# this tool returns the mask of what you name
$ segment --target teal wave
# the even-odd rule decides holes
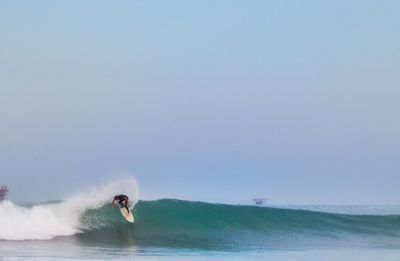
[[[295,210],[264,207],[216,204],[167,199],[152,201],[139,201],[134,208],[135,224],[129,224],[124,221],[117,209],[111,209],[109,205],[96,209],[86,211],[81,220],[83,232],[76,237],[83,242],[103,242],[119,244],[130,244],[142,246],[168,247],[207,248],[230,250],[241,249],[279,248],[296,248],[310,246],[319,247],[328,246],[358,246],[400,248],[400,216],[354,215],[335,214],[303,210]]]

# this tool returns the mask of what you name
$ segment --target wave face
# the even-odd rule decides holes
[[[80,220],[88,228],[76,237],[83,242],[102,242],[131,245],[162,247],[177,247],[233,250],[242,249],[287,248],[346,246],[400,248],[400,216],[394,215],[350,215],[318,212],[305,210],[296,210],[250,206],[239,206],[186,201],[167,199],[152,201],[139,201],[134,209],[135,221],[133,225],[127,224],[121,217],[118,211],[110,211],[109,205],[93,210],[87,211]]]

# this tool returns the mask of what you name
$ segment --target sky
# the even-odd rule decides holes
[[[233,0],[205,1],[146,1],[9,1],[0,2],[0,183],[10,186],[10,199],[14,201],[39,201],[64,198],[72,193],[128,176],[136,178],[142,200],[168,197],[192,200],[239,203],[248,202],[255,197],[268,197],[270,204],[400,204],[400,33],[400,1],[237,1]]]

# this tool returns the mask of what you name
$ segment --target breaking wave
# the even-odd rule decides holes
[[[268,249],[312,247],[346,247],[391,248],[400,249],[400,215],[345,214],[321,212],[308,210],[219,204],[168,199],[149,201],[138,201],[138,189],[135,180],[126,180],[110,184],[100,189],[82,194],[60,203],[44,204],[36,205],[28,208],[15,205],[10,202],[3,202],[0,206],[0,240],[48,240],[55,237],[72,239],[83,244],[116,244],[120,246],[171,247],[197,249],[233,250],[242,249]],[[135,224],[130,224],[125,221],[117,209],[111,209],[110,202],[114,194],[125,193],[133,200],[131,207],[135,216]]]
[[[75,196],[65,201],[57,203],[50,203],[40,204],[29,207],[25,207],[16,205],[10,201],[5,201],[0,204],[0,240],[32,240],[36,239],[43,240],[51,239],[57,236],[69,236],[80,232],[86,227],[81,223],[81,218],[84,213],[91,209],[97,209],[110,202],[114,195],[124,193],[131,199],[131,208],[135,205],[138,199],[138,187],[136,182],[132,178],[127,180],[121,180],[107,185],[101,188],[93,189]]]

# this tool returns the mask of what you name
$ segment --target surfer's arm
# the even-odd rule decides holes
[[[115,198],[112,202],[112,208],[114,208],[114,206]]]

